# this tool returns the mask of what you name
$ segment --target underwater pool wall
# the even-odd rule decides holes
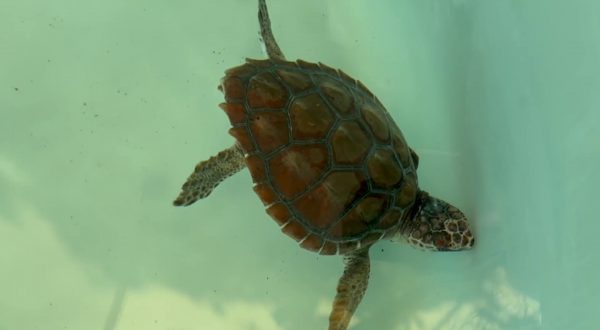
[[[324,329],[342,265],[340,257],[323,257],[300,249],[270,220],[252,190],[248,172],[239,173],[221,185],[209,198],[188,208],[173,208],[171,202],[195,164],[232,144],[226,117],[218,107],[223,95],[216,88],[225,69],[240,64],[245,57],[264,58],[257,41],[256,2],[249,0],[195,1],[55,1],[51,2],[3,0],[0,8],[0,111],[0,329],[245,329],[278,330]],[[398,243],[382,242],[372,248],[371,282],[351,329],[433,330],[444,329],[594,329],[599,322],[600,266],[598,259],[600,160],[600,3],[591,1],[493,0],[344,1],[269,0],[274,33],[288,58],[322,62],[342,69],[368,86],[383,102],[420,158],[420,187],[459,206],[471,220],[478,240],[472,252],[428,254]]]

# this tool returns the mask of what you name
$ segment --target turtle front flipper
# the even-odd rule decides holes
[[[220,152],[216,155],[207,160],[201,162],[197,164],[193,172],[182,186],[182,191],[173,203],[176,206],[187,206],[192,204],[198,200],[208,196],[218,184],[230,176],[236,173],[246,166],[243,153],[236,143],[235,145]]]
[[[343,274],[339,280],[337,288],[337,292],[329,319],[329,330],[346,330],[355,311],[362,299],[367,288],[370,270],[370,261],[367,248],[356,251],[344,257],[345,269]]]
[[[268,56],[272,59],[285,60],[285,58],[274,37],[271,29],[271,25],[266,4],[265,0],[259,0],[259,9],[258,16],[260,27],[260,33],[261,39],[264,44]]]

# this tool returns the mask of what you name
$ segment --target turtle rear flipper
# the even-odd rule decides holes
[[[236,145],[221,151],[216,155],[207,160],[201,162],[197,164],[193,172],[182,186],[182,191],[173,203],[176,206],[187,206],[192,204],[198,200],[207,197],[214,189],[221,182],[230,176],[236,173],[246,166],[243,153],[236,144]]]
[[[370,261],[368,253],[368,247],[344,256],[345,268],[343,275],[340,277],[337,288],[337,293],[333,303],[333,307],[329,319],[329,330],[346,330],[355,311],[363,297],[367,289],[370,270]]]
[[[258,16],[260,27],[260,33],[261,39],[265,46],[268,57],[271,59],[286,60],[274,37],[271,29],[271,25],[266,4],[265,0],[259,0],[259,9]]]

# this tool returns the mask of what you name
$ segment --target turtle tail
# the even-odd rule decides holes
[[[260,27],[260,33],[261,39],[265,46],[268,55],[270,59],[286,60],[274,37],[271,29],[271,25],[265,0],[259,0],[259,9],[258,16]]]

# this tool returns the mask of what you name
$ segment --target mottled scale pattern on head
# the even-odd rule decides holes
[[[290,62],[271,58],[270,60],[247,60],[246,64],[227,70],[220,87],[225,95],[226,102],[222,107],[228,116],[232,125],[230,132],[237,140],[245,155],[246,162],[254,182],[254,189],[265,205],[268,213],[281,227],[282,231],[298,241],[302,247],[325,254],[347,253],[369,245],[381,238],[393,236],[413,205],[418,186],[414,159],[401,132],[377,98],[360,83],[344,73],[321,64],[302,61]]]
[[[403,225],[400,236],[414,246],[421,249],[437,251],[456,251],[471,248],[474,243],[474,238],[465,215],[455,207],[424,192],[420,192],[417,202],[420,206],[414,217],[410,217]]]

